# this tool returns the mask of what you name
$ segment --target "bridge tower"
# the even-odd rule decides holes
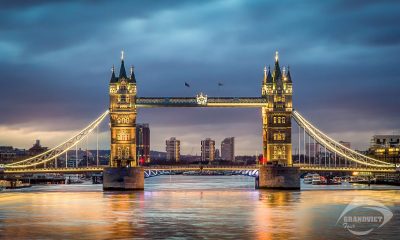
[[[263,137],[263,163],[271,162],[283,165],[292,165],[292,159],[291,128],[292,100],[292,82],[289,68],[280,69],[278,53],[276,51],[275,64],[272,74],[269,68],[264,67],[264,77],[262,87],[262,97],[266,99],[267,103],[262,109]]]
[[[137,92],[136,85],[136,80],[133,68],[131,66],[130,77],[127,76],[124,63],[124,54],[122,50],[121,55],[121,65],[119,74],[116,78],[114,66],[112,69],[112,74],[109,85],[110,108],[109,106],[111,140],[110,167],[104,169],[103,176],[103,189],[108,190],[140,190],[144,189],[144,173],[143,168],[138,167],[136,156],[136,96]]]
[[[280,69],[279,62],[278,52],[276,52],[275,61],[275,65],[272,74],[269,68],[264,68],[264,77],[262,87],[262,97],[266,100],[266,104],[262,107],[263,139],[263,165],[259,169],[259,174],[256,180],[256,188],[285,189],[300,189],[300,175],[299,168],[292,166],[291,122],[292,108],[292,82],[289,69]]]
[[[119,77],[116,77],[114,67],[112,69],[112,74],[109,85],[110,107],[110,119],[111,141],[111,148],[110,167],[123,167],[130,166],[132,167],[137,165],[136,154],[136,104],[136,95],[137,91],[136,86],[136,81],[133,69],[131,66],[131,72],[129,78],[127,76],[124,64],[123,53],[122,51],[120,72],[119,73]]]

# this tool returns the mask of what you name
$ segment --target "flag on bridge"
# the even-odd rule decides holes
[[[188,87],[190,87],[190,85],[186,82],[185,81],[185,86]]]

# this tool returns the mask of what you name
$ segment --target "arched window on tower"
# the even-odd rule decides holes
[[[122,159],[122,149],[123,148],[119,147],[117,149],[117,157],[118,159]]]
[[[129,151],[129,147],[126,147],[125,150],[125,158],[128,159],[129,159],[130,155]]]
[[[120,130],[117,135],[117,139],[123,141],[128,141],[129,139],[129,135],[127,130]]]

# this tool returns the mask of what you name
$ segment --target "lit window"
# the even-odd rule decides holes
[[[118,147],[117,152],[117,156],[120,160],[122,157],[122,151],[121,147]]]
[[[123,131],[118,132],[117,137],[118,140],[125,141],[129,140],[129,135],[127,131],[125,130],[121,130]]]
[[[129,152],[129,147],[126,147],[125,152],[125,158],[128,159],[130,155]]]

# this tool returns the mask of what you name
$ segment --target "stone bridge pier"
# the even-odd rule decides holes
[[[255,178],[255,185],[256,189],[273,189],[292,190],[296,190],[300,189],[300,168],[296,167],[290,167],[279,165],[266,165],[259,168],[259,176]]]

